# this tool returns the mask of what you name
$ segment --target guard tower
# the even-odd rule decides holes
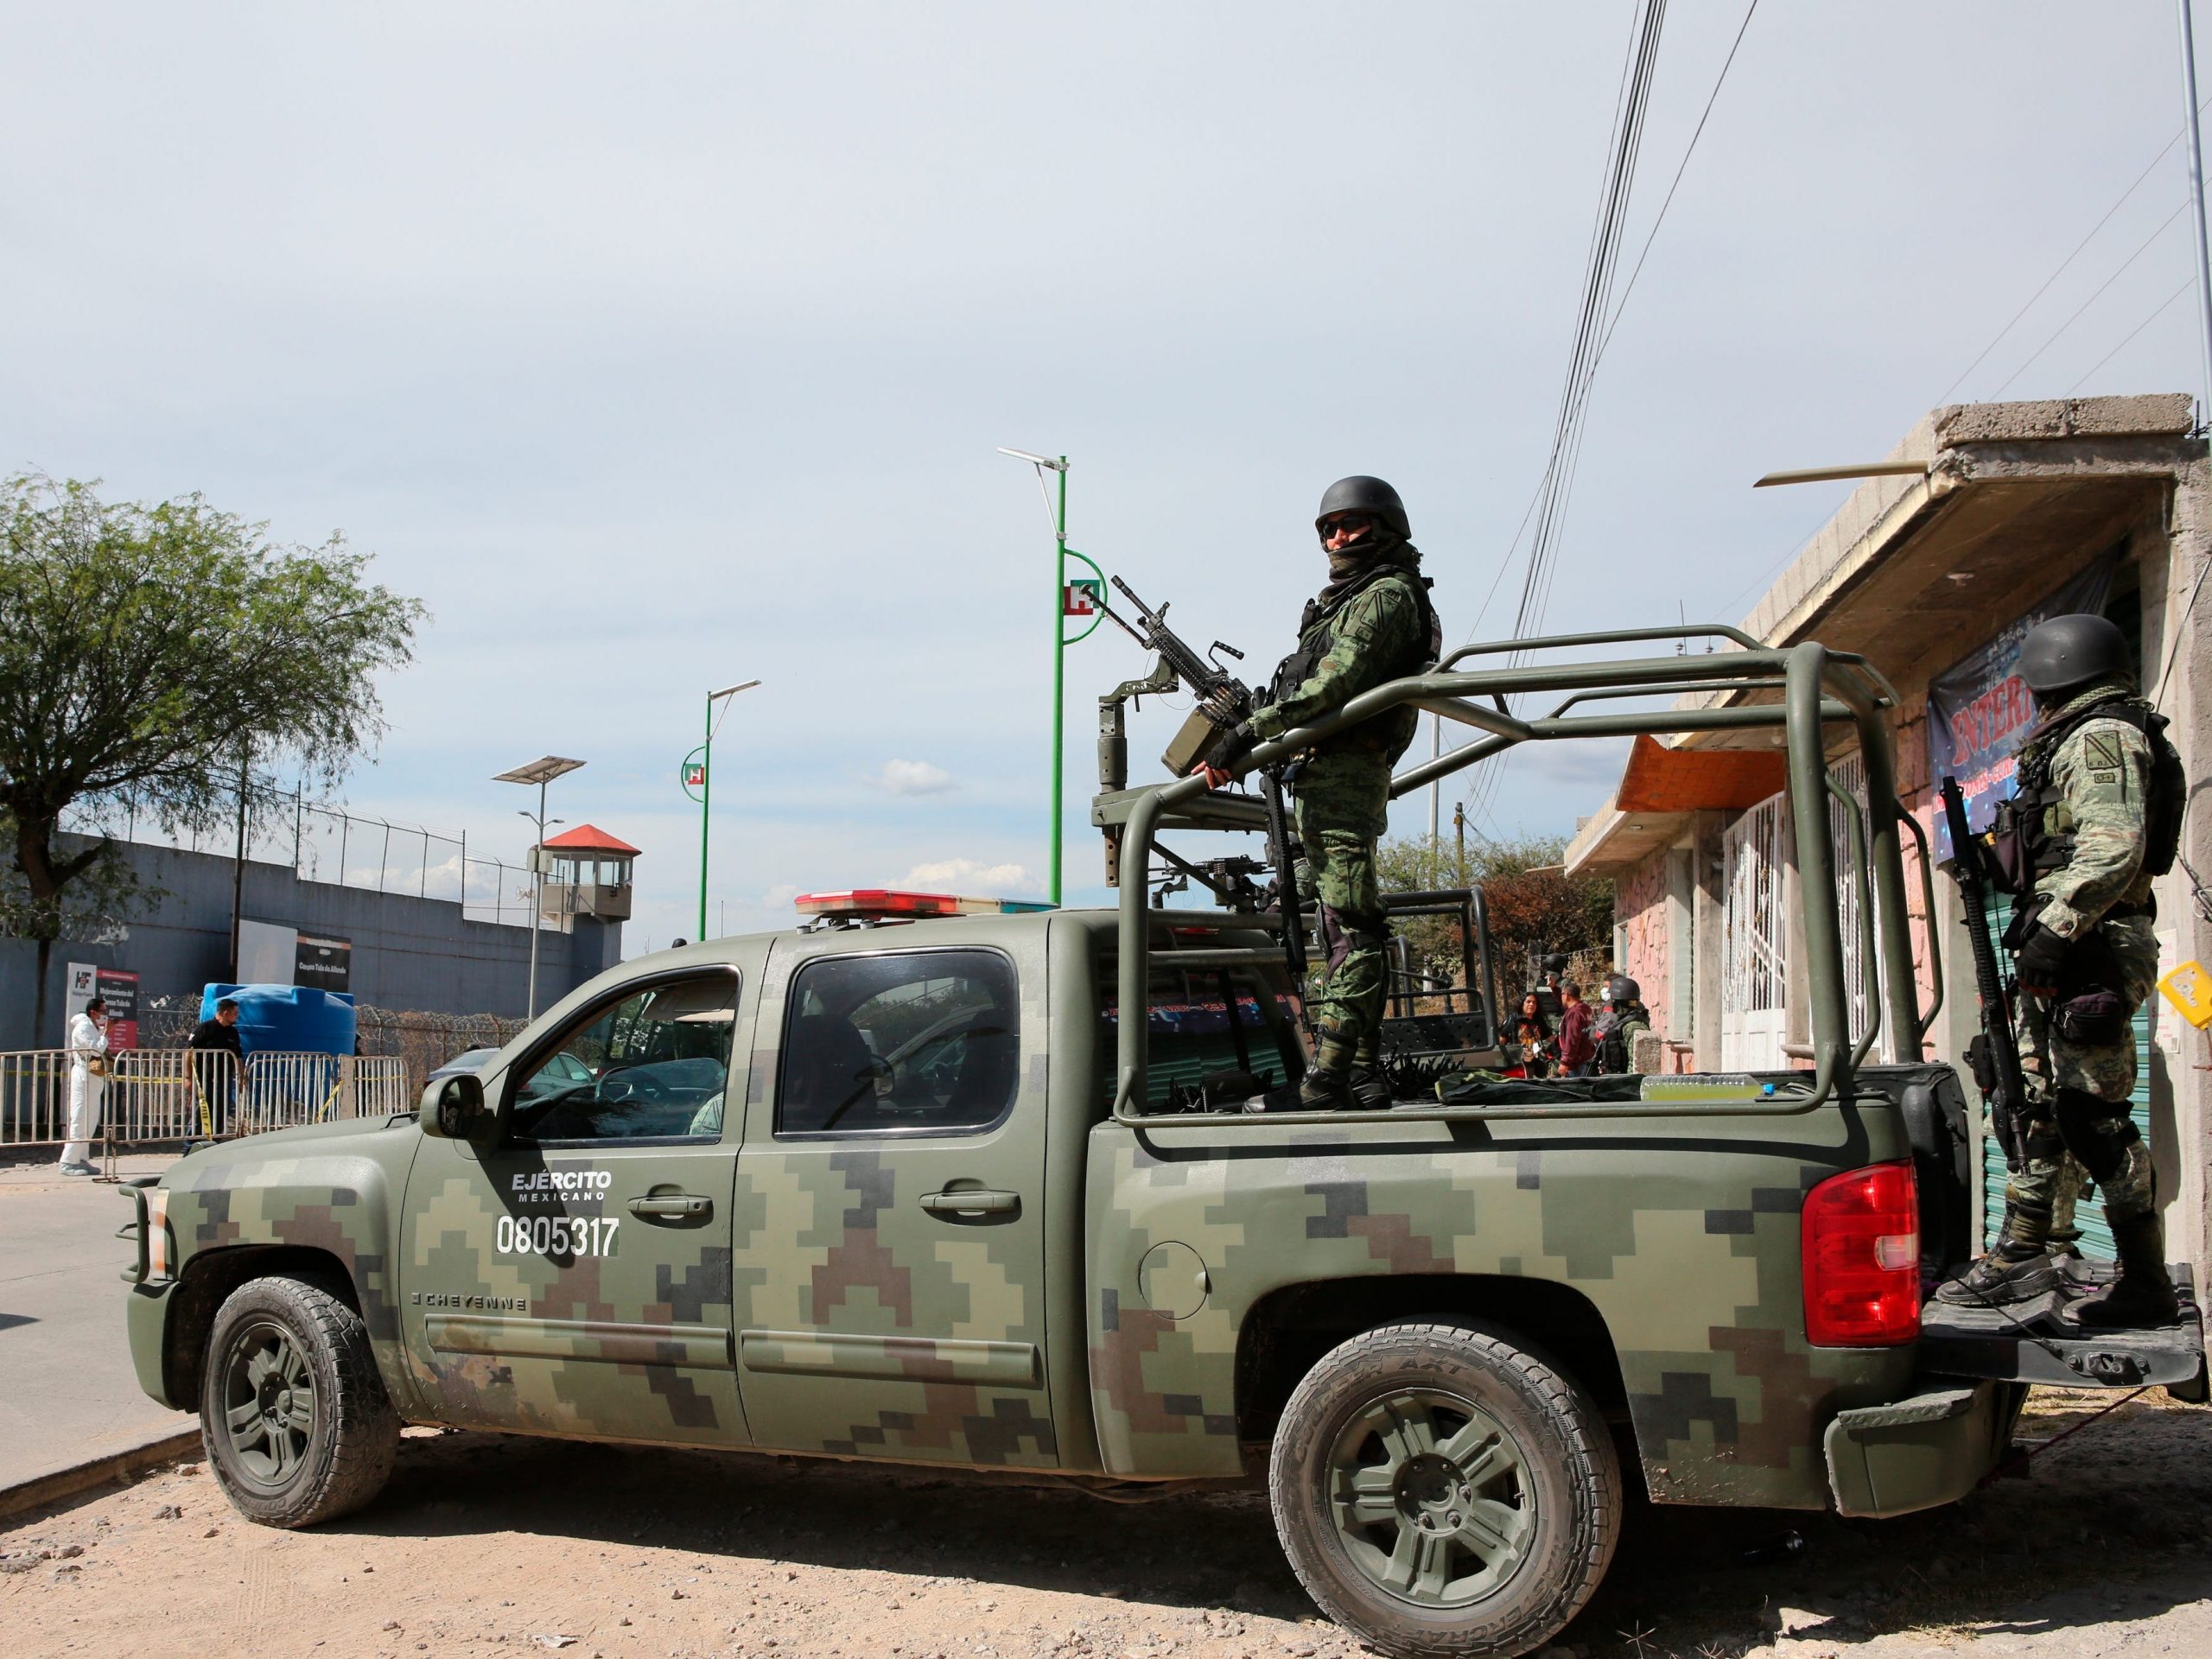
[[[575,918],[583,917],[611,923],[629,919],[632,905],[632,867],[639,849],[587,823],[544,842],[533,851],[543,879],[540,902],[542,916],[564,931],[571,931]]]

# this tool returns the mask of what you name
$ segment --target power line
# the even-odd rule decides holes
[[[2196,279],[2192,274],[2172,294],[2130,332],[2067,390],[2069,396],[2093,376],[2192,288]]]
[[[2185,200],[2145,238],[2128,257],[2094,290],[1993,394],[1993,397],[2001,397],[2072,325],[2133,264],[2138,258],[2186,212],[2189,205]]]
[[[1714,82],[1682,157],[1599,344],[1599,353],[1601,359],[1626,305],[1710,116],[1759,2],[1751,0]]]
[[[2012,330],[2140,187],[2185,135],[2186,128],[2177,131],[2060,264],[1936,402],[1943,404]],[[2207,99],[2199,109],[2212,108],[2212,99]]]

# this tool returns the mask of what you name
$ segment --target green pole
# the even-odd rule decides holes
[[[1051,798],[1049,900],[1056,908],[1062,900],[1062,880],[1065,639],[1065,588],[1067,467],[1066,456],[1059,458],[1058,501],[1055,520],[1056,551],[1053,601],[1054,669]]]
[[[702,750],[702,781],[701,785],[702,831],[697,925],[693,942],[696,943],[706,938],[707,892],[709,855],[709,802],[711,781],[711,744],[714,725],[713,716],[714,699],[711,694],[706,699],[704,740]]]

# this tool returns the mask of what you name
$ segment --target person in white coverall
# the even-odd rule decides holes
[[[91,1141],[98,1130],[108,1052],[107,1019],[105,1001],[94,997],[82,1013],[70,1020],[67,1037],[70,1066],[67,1141],[62,1149],[60,1167],[64,1175],[92,1176]]]

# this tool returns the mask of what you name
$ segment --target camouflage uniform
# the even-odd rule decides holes
[[[2156,985],[2158,951],[2148,907],[2152,881],[2142,870],[2152,757],[2150,744],[2139,730],[2119,720],[2093,718],[2063,734],[2049,759],[2052,804],[2044,815],[2044,834],[2075,837],[2068,862],[2038,877],[2035,891],[2047,900],[2037,919],[2082,952],[2108,949],[2108,957],[2092,976],[2102,988],[2119,994],[2130,1020]],[[2107,1219],[2115,1224],[2152,1212],[2154,1198],[2150,1155],[2127,1112],[2139,1062],[2132,1028],[2113,1043],[2089,1044],[2068,1039],[2054,1021],[2056,1003],[2024,995],[2019,1002],[2022,1066],[2037,1116],[2028,1128],[2019,1166],[2007,1179],[2007,1239],[2037,1245],[2050,1238],[2057,1210],[2070,1224],[2072,1198],[2084,1172],[2102,1191]],[[2126,686],[2104,681],[2070,697],[2045,719],[2054,724],[2084,706],[2127,695]],[[2021,761],[2041,760],[2032,741]]]
[[[1409,707],[1392,710],[1317,746],[1305,756],[1290,785],[1306,856],[1298,872],[1300,896],[1317,906],[1321,950],[1305,991],[1316,1030],[1318,1070],[1338,1075],[1376,1059],[1387,981],[1383,947],[1388,932],[1376,866],[1376,844],[1385,830],[1391,766],[1412,742],[1420,716]],[[1309,606],[1300,633],[1300,648],[1323,646],[1311,674],[1249,717],[1251,734],[1263,741],[1326,715],[1358,694],[1433,662],[1436,639],[1419,583],[1419,550],[1376,527],[1381,544],[1370,557],[1392,569],[1332,611],[1319,602]]]

